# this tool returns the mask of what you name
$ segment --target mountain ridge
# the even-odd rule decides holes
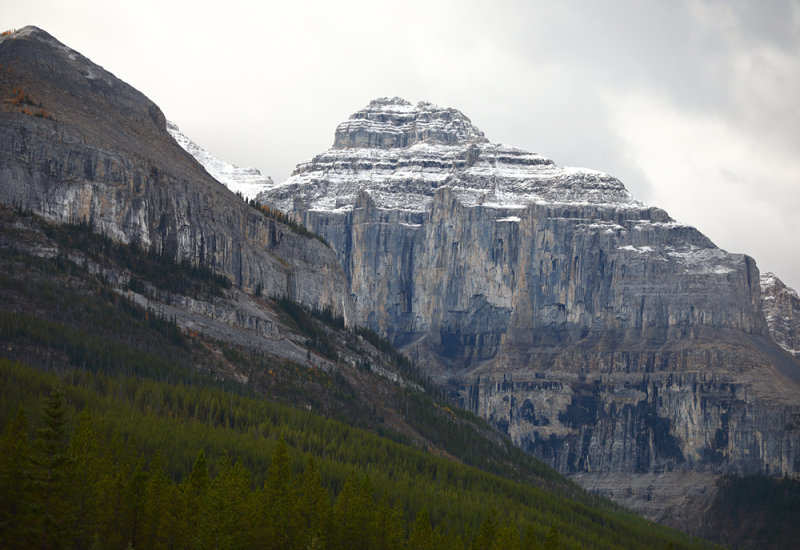
[[[168,132],[162,111],[147,97],[36,27],[26,27],[4,37],[0,43],[1,86],[0,119],[0,176],[7,183],[0,188],[0,201],[34,212],[54,221],[78,223],[83,221],[116,240],[133,244],[180,261],[201,264],[228,276],[237,285],[252,292],[258,286],[268,296],[286,296],[315,310],[329,308],[351,323],[353,314],[343,275],[325,244],[306,238],[247,204],[212,177]],[[27,106],[14,103],[17,92],[51,114],[51,119],[26,113]]]

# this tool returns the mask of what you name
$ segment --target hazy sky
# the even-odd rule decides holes
[[[269,1],[69,0],[0,0],[0,12],[5,29],[35,24],[148,95],[189,137],[220,157],[241,166],[254,166],[277,181],[285,179],[296,164],[331,146],[336,125],[377,97],[398,95],[414,102],[424,99],[463,111],[490,139],[547,155],[559,164],[604,170],[621,179],[637,198],[667,210],[672,217],[696,226],[724,249],[754,255],[762,272],[769,270],[800,291],[800,0],[466,1]]]

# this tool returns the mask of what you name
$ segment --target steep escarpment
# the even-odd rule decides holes
[[[575,474],[587,485],[615,496],[626,488],[614,474],[671,476],[697,471],[711,488],[713,476],[726,471],[796,475],[800,469],[800,364],[773,342],[762,310],[758,268],[750,257],[721,250],[698,231],[633,198],[618,179],[593,170],[562,167],[540,155],[491,142],[459,111],[394,98],[377,100],[337,127],[333,148],[298,166],[290,178],[259,195],[259,200],[293,213],[332,244],[346,273],[359,320],[390,338],[421,364],[462,403],[508,433],[515,442],[562,471]],[[670,502],[646,511],[659,518]],[[642,502],[654,499],[653,492],[643,491]]]
[[[0,201],[60,222],[84,222],[116,240],[137,245],[172,258],[206,266],[229,276],[238,286],[251,291],[258,287],[267,295],[286,296],[316,309],[330,309],[350,321],[354,315],[345,291],[346,281],[330,249],[320,242],[300,236],[249,206],[214,179],[167,133],[165,117],[159,108],[138,91],[36,27],[25,27],[0,39],[0,181]]]

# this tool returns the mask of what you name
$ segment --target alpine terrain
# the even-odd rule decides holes
[[[330,244],[276,209],[243,200],[214,177],[243,193],[269,182],[208,155],[167,122],[160,108],[138,91],[35,26],[0,33],[0,547],[74,548],[417,548],[421,549],[512,548],[711,548],[711,544],[645,520],[582,489],[521,449],[479,417],[452,405],[426,375],[360,321],[344,268]],[[242,173],[249,184],[236,188]]]
[[[632,198],[619,181],[591,170],[562,168],[541,156],[491,142],[459,111],[394,99],[377,100],[338,127],[333,148],[299,167],[288,181],[276,184],[253,169],[238,169],[194,144],[143,94],[36,26],[0,33],[0,547],[197,548],[712,548],[693,534],[737,545],[790,547],[798,510],[798,392],[797,296],[774,278],[762,278],[750,257],[725,253],[695,230]],[[605,496],[690,532],[692,536],[645,520]],[[725,473],[766,473],[770,478],[719,478]]]
[[[653,518],[694,530],[715,493],[715,479],[724,474],[760,474],[795,477],[800,473],[800,363],[791,353],[797,349],[797,297],[772,278],[762,279],[752,258],[721,250],[695,228],[672,220],[665,211],[639,202],[612,176],[588,169],[562,167],[543,156],[491,141],[460,111],[423,102],[414,105],[400,98],[376,99],[337,127],[332,148],[297,166],[290,178],[262,192],[257,200],[290,214],[330,242],[344,271],[355,308],[356,321],[383,335],[417,362],[457,402],[491,422],[524,449],[591,490],[613,498]]]

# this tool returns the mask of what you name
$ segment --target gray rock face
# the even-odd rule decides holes
[[[375,101],[337,128],[334,147],[297,168],[291,177],[261,194],[258,199],[293,213],[332,244],[346,273],[359,320],[401,346],[469,408],[509,433],[515,442],[565,473],[581,473],[583,480],[607,472],[757,472],[796,475],[800,470],[800,364],[773,344],[762,310],[758,268],[750,257],[725,252],[692,227],[675,222],[664,211],[638,202],[616,178],[590,170],[560,167],[545,157],[488,141],[458,112],[424,103],[414,107],[399,99]]]
[[[160,109],[143,95],[40,29],[28,26],[0,40],[0,64],[3,68],[0,93],[4,97],[21,88],[33,102],[40,103],[52,119],[27,114],[9,101],[0,104],[0,203],[15,205],[61,223],[86,221],[95,229],[123,242],[132,242],[174,258],[205,264],[229,276],[237,285],[250,292],[260,284],[265,295],[288,296],[313,308],[328,308],[352,322],[354,314],[346,289],[346,280],[331,250],[319,241],[298,235],[247,205],[208,174],[166,131],[166,120]]]
[[[762,297],[761,302],[771,337],[779,346],[796,357],[800,357],[800,299],[796,291],[788,287],[774,275],[768,272],[762,275],[760,281]]]

